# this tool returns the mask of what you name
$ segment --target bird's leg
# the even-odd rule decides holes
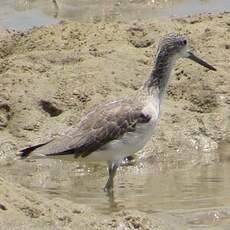
[[[52,0],[53,3],[55,8],[54,17],[57,18],[58,16],[59,11],[59,7],[56,0]]]
[[[107,182],[104,188],[104,191],[107,192],[111,192],[113,189],[113,179],[116,173],[117,169],[119,166],[121,162],[122,161],[110,161],[112,162],[108,162],[108,169],[109,177]]]

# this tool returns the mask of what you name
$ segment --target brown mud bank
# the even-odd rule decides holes
[[[0,148],[1,166],[0,211],[1,227],[5,229],[74,229],[77,225],[81,229],[186,229],[186,220],[167,213],[144,213],[136,207],[130,211],[125,208],[117,213],[103,214],[88,205],[84,205],[61,198],[49,196],[37,192],[33,187],[43,187],[48,184],[68,186],[68,177],[78,177],[86,172],[76,170],[76,163],[72,162],[64,163],[50,159],[42,161],[28,162],[15,160],[15,152],[29,143],[38,143],[64,132],[78,122],[83,113],[99,103],[130,95],[138,89],[149,74],[159,38],[166,33],[175,31],[188,35],[189,45],[196,50],[198,54],[216,67],[218,71],[212,72],[186,60],[181,60],[177,63],[166,93],[161,110],[161,120],[151,141],[137,156],[135,164],[148,164],[153,165],[166,163],[167,167],[176,167],[182,160],[185,168],[197,165],[215,164],[223,159],[228,160],[229,156],[218,155],[218,149],[222,144],[230,141],[230,84],[229,73],[230,51],[230,13],[223,13],[216,15],[207,15],[146,22],[132,24],[116,23],[80,23],[67,21],[59,24],[33,29],[24,33],[1,30],[0,53]],[[101,189],[106,175],[97,174],[98,182],[97,190]],[[86,186],[90,181],[80,180],[81,185]],[[225,216],[229,215],[229,210],[225,210]],[[127,171],[124,177],[133,172]]]

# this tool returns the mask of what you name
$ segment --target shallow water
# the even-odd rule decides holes
[[[19,181],[23,186],[42,194],[51,199],[55,197],[60,197],[96,208],[97,211],[103,213],[110,213],[122,210],[123,208],[139,210],[150,213],[170,213],[184,220],[185,224],[193,229],[209,229],[214,226],[218,226],[218,229],[225,229],[221,227],[230,225],[230,144],[222,144],[217,153],[202,153],[204,158],[210,158],[215,160],[205,163],[192,160],[188,162],[182,159],[174,159],[163,161],[154,161],[150,163],[140,162],[129,166],[125,165],[121,167],[115,180],[115,190],[113,196],[104,193],[102,189],[105,183],[107,176],[105,165],[92,164],[75,161],[77,162],[60,161],[51,159],[37,160],[36,162],[16,161],[9,166],[8,164],[1,168],[1,172],[3,177],[12,182]]]
[[[132,166],[125,166],[120,169],[115,180],[115,189],[114,196],[108,196],[102,189],[106,181],[107,177],[106,169],[105,165],[98,165],[90,164],[65,162],[54,160],[43,160],[35,162],[15,161],[1,167],[1,176],[14,183],[19,183],[32,190],[50,198],[59,197],[65,198],[74,202],[82,203],[95,208],[102,213],[109,213],[118,211],[124,208],[135,209],[141,210],[150,213],[169,213],[183,220],[190,229],[230,229],[230,157],[230,144],[223,144],[217,153],[202,153],[206,159],[211,159],[206,162],[198,161],[187,161],[179,158],[171,159],[167,159],[163,162],[157,161],[150,164],[146,163],[138,163]],[[0,24],[13,28],[22,29],[29,28],[34,25],[43,25],[53,23],[58,21],[62,18],[72,18],[83,21],[106,20],[119,20],[119,15],[112,17],[107,17],[111,11],[105,10],[105,14],[93,15],[90,13],[97,5],[95,4],[90,7],[85,15],[76,14],[74,10],[73,1],[60,2],[60,11],[57,20],[51,3],[45,10],[38,1],[31,1],[31,5],[26,8],[20,6],[10,5],[14,1],[1,1],[3,5],[0,12]],[[207,11],[218,10],[218,7],[224,7],[220,9],[229,10],[230,0],[224,1],[222,5],[217,1],[193,1],[197,4],[193,7],[188,6],[192,1],[177,1],[173,7],[168,7],[168,15],[179,14],[185,4],[190,13],[200,12],[198,11],[190,11],[197,8],[201,10],[198,6],[208,6]],[[121,15],[125,15],[125,20],[132,20],[136,17],[130,13],[132,8],[127,7],[127,12],[123,10]],[[140,10],[140,17],[152,18],[152,11],[145,11],[145,6],[143,6],[143,11]],[[157,8],[158,15],[167,15],[159,12],[167,12],[167,4],[162,1],[162,7]],[[130,1],[125,3],[141,9],[140,7],[140,1]],[[78,1],[83,5],[78,10],[86,8],[88,1]],[[123,6],[124,10],[126,6],[122,1]],[[21,21],[20,17],[26,19]],[[10,14],[14,11],[15,14]]]
[[[53,0],[1,0],[0,15],[0,25],[8,28],[24,30],[32,27],[57,23],[62,19],[71,19],[83,22],[90,22],[101,21],[105,22],[112,21],[125,21],[123,22],[151,19],[158,17],[179,16],[201,13],[229,11],[230,9],[230,0],[165,0],[127,0],[123,1],[117,0],[100,0],[94,1],[88,0],[84,1],[80,0],[57,0],[58,8],[53,2]]]

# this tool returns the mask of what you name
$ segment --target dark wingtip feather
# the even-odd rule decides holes
[[[19,154],[17,155],[21,157],[21,159],[23,159],[29,156],[29,155],[33,150],[33,148],[31,147],[30,147],[20,150]]]
[[[44,143],[28,147],[19,151],[19,154],[16,154],[21,157],[21,159],[27,158],[30,154],[32,152],[36,149],[47,144],[48,143],[50,142],[45,142],[47,143]]]

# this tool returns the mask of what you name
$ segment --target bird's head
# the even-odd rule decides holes
[[[211,70],[217,71],[214,67],[195,55],[192,51],[187,48],[187,38],[184,36],[178,35],[174,33],[173,33],[165,35],[165,36],[161,39],[158,47],[156,61],[159,60],[170,57],[174,59],[177,59],[181,57],[190,59],[203,66]]]

